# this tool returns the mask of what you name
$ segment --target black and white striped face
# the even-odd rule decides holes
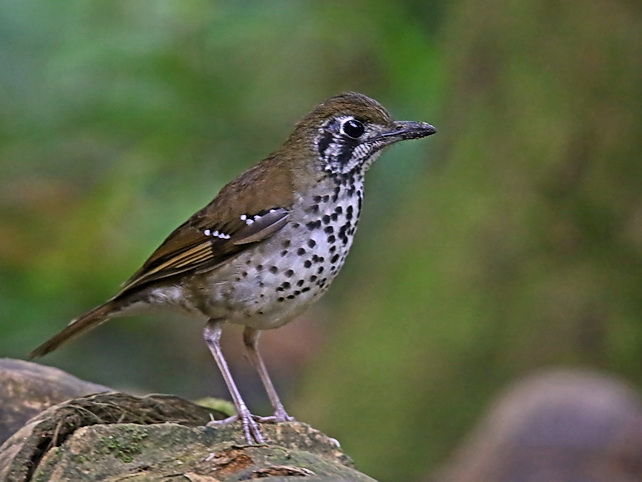
[[[365,172],[377,157],[381,148],[390,143],[383,134],[387,127],[368,122],[351,115],[342,115],[328,119],[319,129],[314,142],[325,171],[341,175],[358,172]]]

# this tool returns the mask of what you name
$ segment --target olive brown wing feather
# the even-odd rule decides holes
[[[256,243],[266,240],[284,227],[288,223],[289,210],[278,206],[264,211],[242,215],[226,223],[215,222],[206,215],[197,215],[172,232],[168,237],[143,265],[124,285],[117,297],[150,282],[189,271],[201,272],[213,269]]]

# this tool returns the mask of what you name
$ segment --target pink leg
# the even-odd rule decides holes
[[[249,359],[252,364],[256,369],[266,390],[274,410],[274,416],[260,419],[263,421],[270,421],[281,422],[294,420],[294,418],[288,415],[276,391],[258,350],[258,340],[260,333],[259,331],[246,326],[243,335],[244,342]]]
[[[218,421],[218,423],[239,419],[243,425],[244,434],[248,444],[261,444],[266,442],[256,421],[252,417],[252,416],[240,394],[236,385],[232,377],[220,347],[220,339],[224,322],[226,322],[222,319],[209,319],[204,330],[204,339],[217,364],[232,397],[233,402],[236,408],[238,415],[224,421]],[[217,424],[216,420],[213,424]]]

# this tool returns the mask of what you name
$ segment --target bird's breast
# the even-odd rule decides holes
[[[363,194],[363,187],[353,183],[348,187],[337,184],[313,191],[297,203],[292,210],[288,224],[269,239],[250,248],[229,263],[203,276],[201,291],[203,295],[203,311],[208,316],[261,329],[275,328],[289,322],[323,294],[341,269],[351,246],[359,218]]]

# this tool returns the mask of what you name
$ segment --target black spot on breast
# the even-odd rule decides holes
[[[341,240],[342,240],[343,244],[347,244],[348,240],[348,237],[346,233],[347,232],[350,225],[348,224],[344,224],[339,230],[338,235]]]
[[[287,269],[289,270],[286,270],[284,274],[285,274],[286,277],[291,277],[294,273],[295,272],[291,269]]]
[[[308,222],[306,225],[307,228],[311,230],[317,229],[321,227],[321,221],[319,220],[316,221]]]
[[[305,254],[306,252],[307,251],[303,248],[299,248],[297,251],[297,255],[301,256]]]
[[[314,248],[316,245],[316,241],[312,239],[308,240],[307,244],[310,248]]]
[[[284,291],[290,288],[291,286],[292,285],[288,282],[284,282],[278,287],[277,287],[276,291]]]

